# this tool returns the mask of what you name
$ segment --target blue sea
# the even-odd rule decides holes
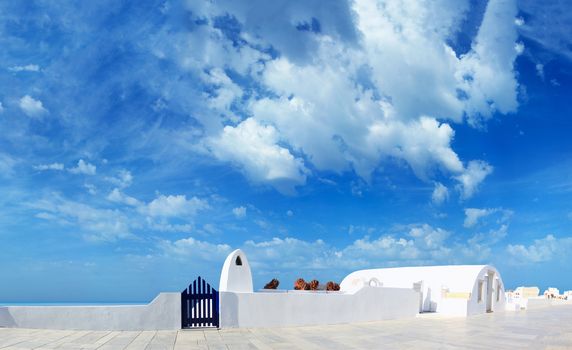
[[[4,302],[0,302],[0,306],[108,306],[131,305],[147,305],[149,302],[91,302],[81,303],[59,302],[40,303],[28,302],[22,303]]]

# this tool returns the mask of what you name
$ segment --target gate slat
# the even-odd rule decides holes
[[[207,302],[206,298],[203,298],[203,326],[206,326],[207,324],[206,322],[208,314],[207,311]],[[203,288],[202,292],[203,294],[205,293],[207,288],[206,288],[205,284],[206,284],[205,280],[203,280]]]
[[[197,292],[198,294],[198,311],[197,324],[196,326],[200,327],[202,326],[201,322],[203,314],[202,305],[202,301],[201,294],[202,296],[201,284],[202,280],[200,276],[198,279],[198,284],[197,282],[198,288]]]
[[[207,324],[208,326],[212,326],[212,321],[211,323],[212,317],[211,298],[207,298],[206,302],[207,306],[207,310],[208,320]],[[211,294],[211,287],[208,283],[207,286],[207,291],[206,289],[207,295]]]

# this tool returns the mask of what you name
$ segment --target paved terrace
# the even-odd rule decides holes
[[[519,312],[494,313],[465,318],[442,318],[432,314],[426,314],[414,319],[342,325],[263,329],[155,331],[129,332],[41,330],[0,328],[0,349],[178,349],[448,349],[572,349],[572,305],[559,305]]]

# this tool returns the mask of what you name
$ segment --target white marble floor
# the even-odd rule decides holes
[[[269,349],[539,349],[572,349],[572,305],[560,305],[519,312],[492,313],[468,318],[442,318],[435,315],[423,315],[414,319],[340,325],[262,329],[215,330],[147,331],[139,332],[73,331],[0,328],[0,349],[115,349]]]

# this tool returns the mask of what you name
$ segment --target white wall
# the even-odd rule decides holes
[[[245,293],[221,292],[221,328],[271,327],[334,324],[356,322],[362,322],[415,317],[419,310],[419,293],[411,289],[376,287],[365,286],[353,293],[334,292],[298,291],[285,291]]]
[[[534,309],[553,306],[564,305],[572,305],[572,300],[547,299],[543,297],[534,297],[532,298],[507,298],[506,310],[515,311]]]
[[[181,293],[160,293],[152,302],[146,305],[88,306],[12,306],[0,307],[0,327],[82,330],[173,330],[181,328]]]

